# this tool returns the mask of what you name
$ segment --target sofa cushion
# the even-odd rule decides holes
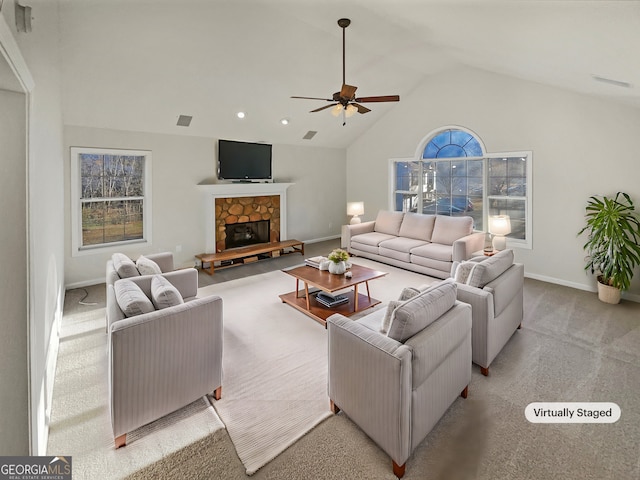
[[[396,238],[395,236],[387,234],[374,232],[356,235],[351,238],[352,244],[361,244],[376,247],[382,242],[388,240]]]
[[[405,213],[399,232],[399,236],[404,237],[421,240],[429,242],[431,239],[436,216],[428,214],[419,214],[408,212],[410,213]]]
[[[513,250],[504,250],[475,264],[471,271],[467,280],[467,284],[473,287],[483,288],[488,283],[494,280],[508,269],[513,263],[514,259]]]
[[[404,342],[429,325],[439,318],[451,308],[456,303],[457,288],[456,284],[450,281],[445,281],[438,284],[405,302],[394,310],[389,330],[387,335],[392,338],[400,342]]]
[[[432,242],[447,245],[452,245],[455,241],[472,233],[473,231],[473,218],[468,216],[458,217],[451,217],[443,215],[437,215],[435,221],[432,237]]]
[[[453,262],[453,248],[449,245],[435,243],[431,243],[415,247],[411,249],[411,254],[418,256],[446,262]]]
[[[115,282],[114,287],[116,300],[120,308],[126,317],[130,317],[155,311],[154,305],[137,284],[130,280],[126,279],[122,279]]]
[[[399,234],[401,224],[404,216],[403,212],[390,211],[380,210],[375,221],[374,230],[377,232],[398,236]]]
[[[412,249],[428,244],[425,241],[411,238],[399,237],[395,237],[390,239],[380,242],[379,246],[388,249],[408,254],[410,253]]]
[[[136,266],[140,275],[148,275],[161,274],[162,272],[158,264],[152,260],[142,255],[136,260]]]
[[[170,307],[184,303],[183,299],[177,288],[172,285],[171,282],[161,275],[154,275],[151,281],[151,289],[152,301],[154,305],[158,310]]]
[[[140,274],[134,262],[130,258],[125,255],[121,253],[114,253],[112,256],[112,260],[114,268],[118,274],[121,279],[130,277],[139,276]]]

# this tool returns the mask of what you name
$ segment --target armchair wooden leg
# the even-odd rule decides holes
[[[126,445],[126,433],[115,438],[115,448],[117,449]]]
[[[461,395],[462,398],[466,399],[468,395],[468,384],[462,391],[460,395]]]
[[[403,477],[405,473],[406,463],[399,466],[396,462],[392,460],[393,470],[394,475],[398,478],[402,478]]]
[[[517,329],[521,329],[522,328],[522,324],[520,323],[517,328]]]
[[[489,374],[489,368],[487,367],[481,367],[481,372],[484,376],[488,376]]]
[[[222,386],[219,386],[218,388],[214,390],[213,395],[214,399],[216,400],[220,400],[221,398],[221,394]]]
[[[330,399],[330,407],[331,411],[335,414],[338,414],[340,410],[340,409],[334,402],[334,401]]]

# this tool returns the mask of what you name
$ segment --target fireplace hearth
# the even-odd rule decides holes
[[[242,247],[257,244],[270,242],[270,220],[260,220],[225,225],[225,249],[229,249]]]

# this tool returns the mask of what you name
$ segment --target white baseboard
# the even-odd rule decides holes
[[[317,243],[330,240],[337,239],[341,238],[341,236],[342,235],[338,234],[336,235],[308,240],[304,240],[305,245],[306,244],[310,244]]]
[[[71,284],[67,284],[65,287],[66,290],[69,290],[91,286],[103,283],[105,283],[105,277],[100,277],[102,278],[98,278],[90,280],[85,280],[80,282],[76,282]]]
[[[583,284],[579,283],[542,275],[527,273],[525,271],[525,277],[533,279],[542,281],[548,283],[560,285],[585,291],[593,292],[597,292],[597,287],[590,285]],[[622,292],[622,298],[630,301],[639,302],[640,304],[640,295],[635,294],[631,294],[627,292]]]

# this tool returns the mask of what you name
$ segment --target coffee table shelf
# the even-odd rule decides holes
[[[380,303],[380,301],[370,296],[368,282],[386,275],[386,273],[353,264],[351,269],[352,277],[348,278],[343,275],[336,275],[308,266],[303,266],[282,271],[296,278],[296,289],[292,292],[280,295],[279,298],[285,303],[295,308],[316,321],[326,327],[326,319],[335,313],[339,313],[345,316],[350,316]],[[339,291],[341,295],[347,296],[349,302],[330,308],[325,306],[316,301],[315,296],[316,292],[310,291],[310,286],[329,293],[334,293]],[[358,293],[358,286],[365,283],[367,294]],[[304,282],[304,289],[300,289],[300,282]],[[342,291],[352,287],[352,290]]]

